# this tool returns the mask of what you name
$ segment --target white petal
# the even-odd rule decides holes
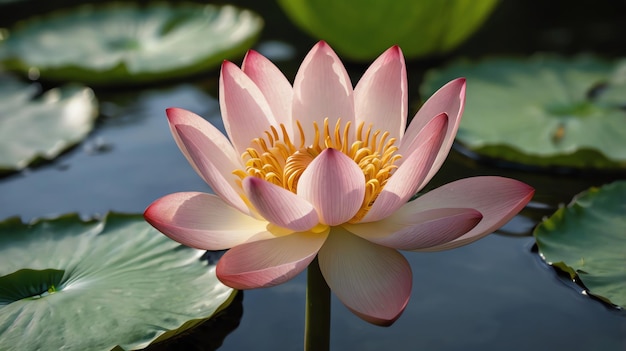
[[[306,168],[299,180],[297,188],[298,195],[309,201],[317,209],[321,223],[329,225],[339,225],[351,219],[357,212],[362,205],[365,193],[365,178],[362,171],[353,160],[338,150],[329,148],[322,151]]]
[[[270,125],[276,125],[276,121],[274,117],[271,109],[265,97],[261,91],[252,80],[235,65],[231,62],[225,61],[222,67],[219,84],[219,94],[220,106],[225,128],[229,136],[232,143],[239,154],[241,154],[250,146],[253,139],[263,136],[264,131],[270,130]]]
[[[355,116],[357,123],[364,120],[366,128],[372,123],[374,130],[388,131],[393,138],[401,139],[406,127],[408,99],[407,90],[407,78],[404,58],[399,47],[395,46],[386,51],[375,60],[359,81],[354,89],[355,109]]]
[[[446,113],[449,119],[445,137],[436,159],[424,182],[427,183],[437,172],[447,157],[456,135],[464,108],[466,84],[464,78],[459,78],[451,81],[441,88],[427,100],[417,113],[411,122],[400,144],[399,151],[402,154],[407,154],[414,148],[414,144],[420,141],[416,137],[429,121],[442,113]]]
[[[215,195],[195,192],[185,192],[166,195],[152,203],[146,210],[144,214],[145,219],[158,230],[172,239],[184,245],[205,250],[220,250],[227,249],[253,239],[258,240],[273,237],[267,230],[267,222],[257,220],[238,211],[231,207]]]
[[[329,119],[329,125],[333,128],[340,117],[343,123],[354,120],[354,103],[352,83],[342,63],[332,49],[324,42],[320,42],[312,48],[303,61],[294,80],[293,112],[292,117],[300,121],[304,129],[306,144],[310,145],[314,137],[313,121],[317,122],[321,127],[325,118]],[[296,140],[297,146],[300,140]]]
[[[292,131],[292,110],[293,90],[291,85],[287,79],[277,67],[269,60],[254,50],[249,50],[245,57],[242,66],[242,70],[259,88],[265,97],[270,107],[277,122],[284,124],[288,131]]]
[[[223,155],[217,156],[228,158],[232,164],[240,165],[241,160],[239,156],[232,146],[229,140],[216,128],[209,122],[203,118],[189,111],[178,108],[168,108],[166,112],[168,119],[170,130],[174,138],[176,143],[196,172],[202,177],[201,173],[191,157],[188,150],[182,142],[176,128],[177,125],[187,125],[195,128],[203,134],[220,150]]]
[[[249,289],[274,286],[290,280],[305,269],[315,257],[328,235],[328,229],[323,233],[295,233],[270,239],[241,244],[229,250],[219,260],[216,269],[217,277],[226,285],[238,289]]]
[[[242,185],[247,197],[261,215],[268,221],[281,227],[288,228],[294,231],[306,231],[319,224],[318,215],[314,207],[303,198],[283,188],[256,177],[248,177],[243,180]]]
[[[186,125],[176,125],[176,129],[182,143],[188,152],[193,162],[198,169],[202,177],[211,187],[215,193],[232,206],[236,208],[244,213],[249,214],[249,209],[240,196],[244,193],[236,182],[237,177],[231,173],[234,171],[241,168],[240,164],[234,164],[232,160],[224,154],[220,147],[200,131],[192,126]]]
[[[530,200],[535,192],[533,188],[517,180],[494,176],[483,176],[462,179],[442,186],[427,193],[408,203],[397,211],[406,216],[410,214],[431,209],[457,207],[474,208],[482,214],[483,218],[476,227],[457,239],[447,243],[418,251],[437,251],[450,249],[471,243],[498,229],[516,215]]]
[[[380,221],[360,224],[343,224],[345,229],[367,240],[377,244],[397,249],[412,250],[431,247],[443,244],[453,240],[466,233],[478,224],[482,218],[481,213],[475,209],[459,208],[443,208],[409,214],[405,212],[401,214],[396,213]]]
[[[418,135],[420,142],[403,161],[397,170],[393,173],[385,186],[376,199],[372,207],[364,217],[361,222],[368,222],[377,221],[390,215],[404,204],[425,185],[425,179],[432,165],[436,158],[445,134],[447,123],[447,117],[444,113],[433,119],[429,123]]]
[[[344,304],[354,313],[368,322],[380,325],[390,325],[398,318],[405,308],[410,296],[412,284],[412,274],[410,266],[404,257],[396,250],[374,244],[350,233],[339,227],[333,227],[331,233],[318,254],[320,269],[330,288]]]

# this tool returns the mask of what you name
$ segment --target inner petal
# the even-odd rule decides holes
[[[236,169],[233,173],[239,177],[239,183],[247,177],[251,176],[263,179],[296,194],[298,182],[302,174],[323,150],[331,148],[341,152],[353,160],[363,173],[365,184],[365,193],[360,208],[349,222],[356,223],[360,221],[369,210],[391,176],[398,167],[397,162],[401,157],[395,144],[396,139],[391,137],[389,132],[383,132],[379,130],[373,130],[371,125],[367,126],[362,121],[353,131],[351,121],[344,124],[339,119],[334,126],[329,125],[329,120],[325,119],[322,126],[313,121],[313,135],[312,140],[305,140],[304,129],[299,121],[295,121],[300,137],[298,146],[293,143],[285,126],[281,124],[278,128],[273,126],[260,137],[253,140],[250,147],[241,155],[245,169]]]

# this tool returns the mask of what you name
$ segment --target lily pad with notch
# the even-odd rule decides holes
[[[149,82],[194,74],[217,67],[223,60],[235,58],[243,54],[255,42],[263,24],[262,19],[252,12],[227,5],[222,6],[187,3],[175,5],[159,3],[142,6],[129,3],[114,3],[106,5],[86,5],[73,9],[32,18],[18,24],[0,47],[0,58],[6,68],[27,73],[37,71],[43,80],[68,81],[78,81],[92,85],[108,85]]]
[[[23,169],[28,165],[43,159],[51,160],[86,137],[93,128],[98,112],[97,102],[92,90],[83,86],[69,85],[56,88],[40,93],[39,85],[35,84],[22,82],[8,75],[0,74],[0,104],[2,108],[0,112],[0,174]]]
[[[75,213],[54,219],[40,220],[27,224],[16,218],[10,218],[0,223],[0,349],[33,350],[37,349],[92,350],[135,349],[144,347],[154,342],[160,342],[196,325],[227,306],[234,296],[234,291],[219,282],[215,274],[215,267],[202,259],[203,251],[182,246],[161,234],[146,223],[141,215],[109,213],[104,219],[83,221]]]
[[[609,61],[590,56],[580,56],[570,59],[546,55],[537,55],[528,59],[514,58],[493,58],[475,62],[460,60],[445,68],[429,71],[421,88],[422,96],[428,96],[448,80],[462,76],[467,78],[467,99],[464,115],[456,138],[463,146],[480,155],[519,164],[549,168],[612,170],[626,169],[626,59]]]
[[[540,253],[546,262],[567,273],[573,279],[579,279],[591,294],[606,302],[626,308],[626,200],[626,179],[596,188],[592,188],[578,195],[567,207],[563,207],[536,227],[534,233]]]

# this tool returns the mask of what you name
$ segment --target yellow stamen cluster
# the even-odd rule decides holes
[[[402,157],[397,153],[398,147],[394,145],[397,139],[389,137],[389,132],[373,131],[371,124],[366,130],[364,123],[360,121],[353,138],[350,134],[351,122],[347,122],[342,128],[341,120],[337,121],[332,131],[327,118],[321,130],[315,121],[313,125],[315,131],[314,140],[310,145],[306,143],[303,129],[300,123],[296,121],[301,143],[297,146],[291,141],[284,125],[280,124],[280,132],[273,126],[266,132],[264,137],[254,139],[251,146],[242,155],[246,169],[232,172],[241,179],[250,176],[261,178],[296,193],[298,180],[308,165],[326,148],[333,148],[343,153],[352,159],[362,169],[366,183],[366,192],[360,209],[357,213],[349,222],[355,223],[361,220],[369,210],[378,195],[397,166],[396,161]]]

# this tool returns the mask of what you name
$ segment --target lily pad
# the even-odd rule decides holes
[[[75,85],[69,85],[49,90],[40,95],[38,85],[25,83],[5,75],[0,75],[0,133],[0,173],[22,169],[34,162],[41,159],[53,159],[65,150],[79,142],[92,130],[98,112],[96,99],[91,89]]]
[[[93,84],[139,83],[193,74],[216,67],[225,59],[230,59],[243,54],[255,41],[262,27],[262,19],[250,11],[238,9],[232,6],[205,5],[188,3],[181,5],[156,4],[145,7],[129,3],[117,3],[106,6],[86,5],[67,12],[60,12],[30,19],[19,24],[0,47],[0,58],[8,69],[18,70],[26,73],[38,70],[42,79],[67,81],[72,80]]]
[[[592,294],[607,302],[626,308],[626,181],[618,181],[599,188],[593,188],[577,196],[571,204],[561,209],[538,225],[534,232],[541,255],[550,264],[568,273],[573,279],[578,278]]]
[[[527,59],[503,58],[486,59],[478,62],[459,61],[443,69],[428,72],[420,92],[427,97],[449,79],[463,76],[467,78],[467,98],[465,111],[457,136],[462,145],[479,154],[516,163],[546,167],[562,167],[578,169],[598,169],[613,170],[626,168],[626,60],[611,62],[588,56],[566,59],[553,56],[540,55]]]
[[[328,41],[342,56],[357,60],[371,60],[392,45],[400,45],[406,57],[415,57],[440,54],[450,51],[470,36],[488,17],[497,4],[495,0],[468,1],[462,0],[419,0],[370,1],[346,0],[279,0],[278,2],[292,21],[314,37]]]
[[[205,252],[179,245],[161,234],[146,223],[141,215],[128,215],[111,213],[103,220],[82,221],[76,214],[25,224],[15,217],[0,223],[0,349],[31,350],[110,350],[114,348],[133,349],[144,347],[156,339],[160,340],[174,334],[174,330],[186,323],[186,327],[201,319],[207,318],[227,304],[234,291],[220,283],[215,274],[215,267],[199,259]]]

